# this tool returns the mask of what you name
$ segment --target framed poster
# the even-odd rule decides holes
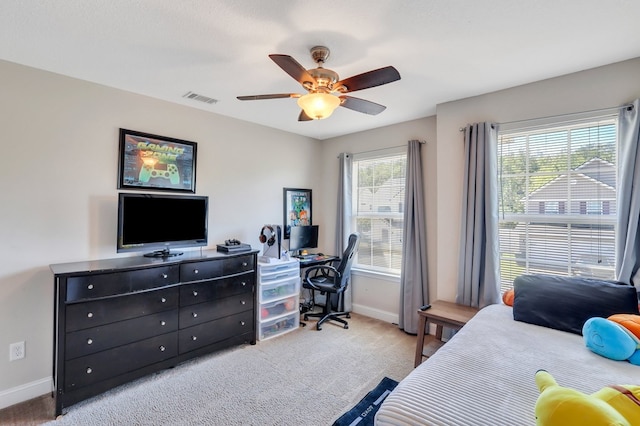
[[[283,188],[283,217],[284,239],[289,239],[290,231],[290,226],[308,226],[312,225],[311,217],[312,201],[312,191],[309,189]]]
[[[120,128],[120,132],[118,189],[136,189],[176,191],[195,193],[196,163],[197,144],[194,142],[129,130]]]

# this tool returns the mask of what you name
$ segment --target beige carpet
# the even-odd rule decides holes
[[[65,415],[46,424],[52,426],[81,425],[328,425],[354,405],[385,376],[399,381],[412,371],[416,337],[400,331],[395,325],[354,314],[348,330],[327,323],[319,333],[310,321],[309,326],[272,339],[223,351],[187,362],[173,369],[169,369],[122,386],[70,407]],[[38,421],[21,423],[14,413],[7,424],[42,424]],[[8,413],[8,409],[0,412],[0,417]]]

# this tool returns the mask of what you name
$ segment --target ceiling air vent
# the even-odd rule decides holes
[[[209,104],[215,104],[219,101],[216,99],[212,98],[189,91],[184,95],[183,96],[184,98],[191,99],[197,101],[203,102]]]

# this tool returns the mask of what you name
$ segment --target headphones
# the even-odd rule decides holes
[[[272,226],[268,225],[266,225],[262,227],[261,232],[259,237],[259,241],[262,243],[267,243],[268,246],[272,246],[275,243],[276,239],[276,234]],[[265,234],[265,230],[267,230],[270,232],[270,236],[268,238]]]

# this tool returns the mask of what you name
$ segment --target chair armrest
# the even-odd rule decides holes
[[[320,265],[307,268],[305,272],[305,280],[310,277],[311,272],[315,274],[312,276],[316,276],[321,273],[324,276],[329,276],[329,271],[338,276],[341,275],[340,274],[335,267],[328,265]]]
[[[335,267],[328,265],[320,265],[316,266],[310,267],[305,271],[304,281],[310,287],[317,290],[321,290],[311,282],[310,278],[321,276],[326,278],[335,283],[337,279],[340,279],[341,275],[339,271]]]

